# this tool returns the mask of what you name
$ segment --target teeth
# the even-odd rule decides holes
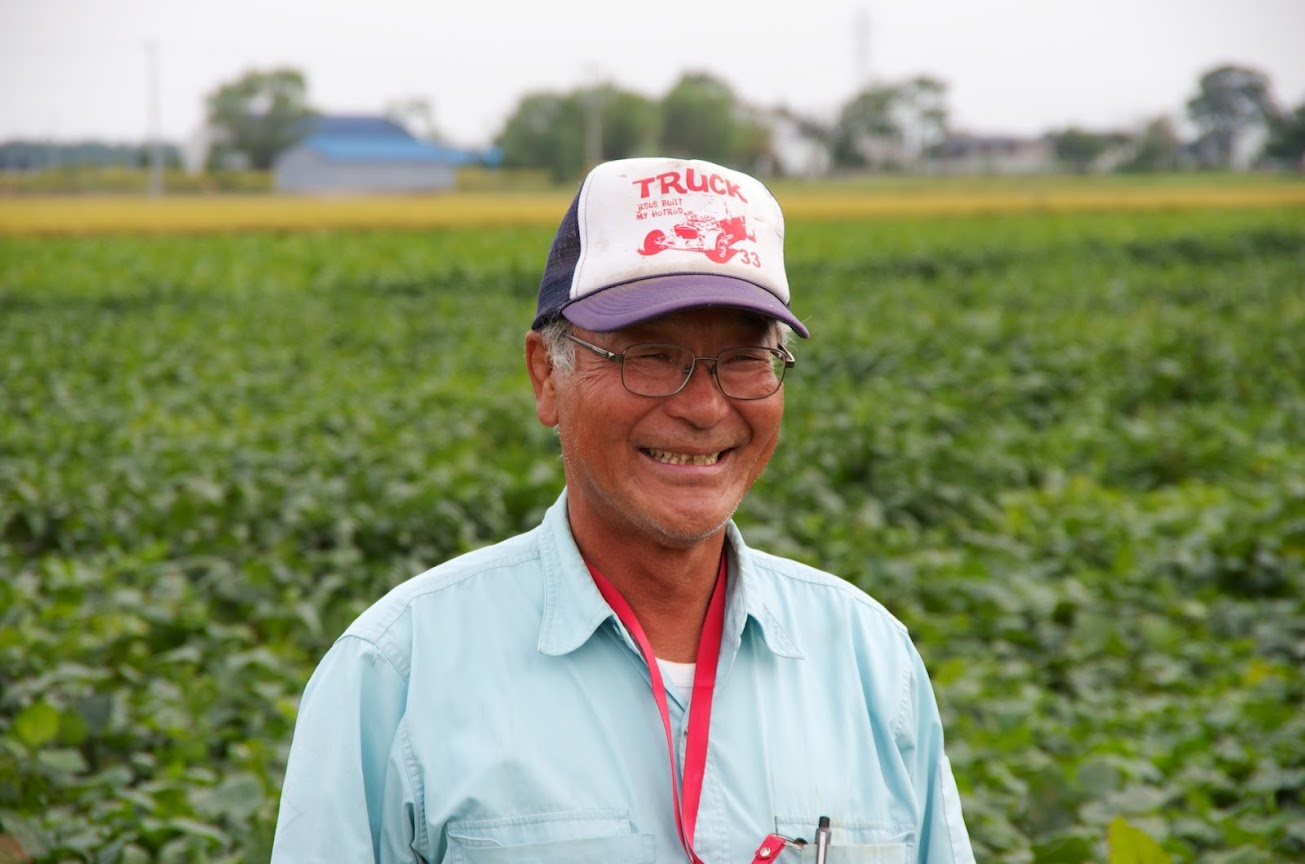
[[[719,453],[697,455],[678,453],[650,448],[648,451],[653,458],[660,462],[677,465],[696,465],[705,466],[715,464],[719,458]]]

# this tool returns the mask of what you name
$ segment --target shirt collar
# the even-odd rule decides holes
[[[567,495],[565,489],[547,512],[539,529],[539,546],[544,582],[543,611],[538,648],[545,655],[560,656],[572,652],[588,641],[603,622],[616,617],[597,589],[571,534],[566,506]],[[769,594],[755,569],[753,557],[732,520],[727,527],[727,538],[731,546],[730,565],[730,589],[726,601],[725,639],[734,654],[741,645],[744,631],[750,621],[761,636],[761,642],[773,653],[781,657],[801,658],[802,654],[790,635],[770,609],[778,600]]]

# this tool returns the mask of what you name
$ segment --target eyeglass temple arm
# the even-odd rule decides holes
[[[605,359],[612,361],[622,361],[624,354],[615,353],[601,347],[588,342],[571,334],[567,333],[564,336],[569,340],[589,350],[593,353]]]

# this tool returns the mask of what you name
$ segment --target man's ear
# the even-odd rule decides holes
[[[547,427],[556,427],[558,420],[557,414],[556,383],[553,366],[547,348],[541,335],[533,330],[526,334],[525,349],[525,358],[527,370],[535,393],[537,418]]]

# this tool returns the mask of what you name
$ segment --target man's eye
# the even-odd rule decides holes
[[[681,361],[682,357],[672,352],[666,351],[649,351],[651,352],[641,353],[632,356],[628,356],[627,360],[650,365],[657,365],[661,364],[670,365],[674,365]]]

